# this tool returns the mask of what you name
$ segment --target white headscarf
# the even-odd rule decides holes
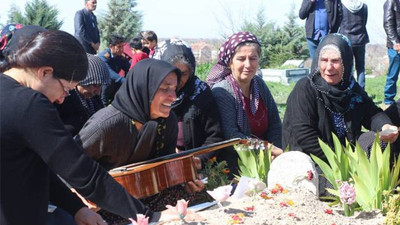
[[[341,1],[343,5],[344,6],[352,13],[356,13],[360,10],[362,9],[364,3],[360,0],[343,0]]]

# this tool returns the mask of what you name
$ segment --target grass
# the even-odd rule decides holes
[[[296,83],[292,83],[289,85],[285,85],[280,83],[272,82],[266,82],[266,83],[270,90],[273,96],[278,108],[280,115],[281,119],[283,119],[284,113],[286,109],[286,102],[289,95]],[[378,106],[383,102],[384,96],[383,92],[386,81],[386,76],[380,76],[373,78],[366,78],[366,91],[368,94]],[[212,63],[200,64],[196,69],[196,73],[199,78],[203,80],[207,77],[208,73],[211,68],[213,64]],[[396,99],[400,97],[399,94]],[[399,86],[399,80],[397,86]]]

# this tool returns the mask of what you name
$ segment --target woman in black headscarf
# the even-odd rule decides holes
[[[391,120],[374,103],[364,90],[356,83],[352,73],[353,61],[353,55],[349,41],[344,35],[338,34],[329,34],[322,40],[317,49],[312,65],[312,70],[309,76],[300,80],[296,85],[287,100],[287,107],[283,122],[283,135],[282,142],[284,148],[289,146],[290,150],[295,150],[314,155],[326,161],[326,158],[318,143],[318,138],[327,143],[333,148],[333,139],[331,133],[336,134],[344,146],[346,137],[353,145],[361,133],[361,126],[374,131],[390,129],[396,130],[388,134],[380,136],[381,140],[389,142],[395,141],[398,135],[397,127],[391,125]]]
[[[218,109],[210,88],[206,83],[202,81],[195,75],[196,63],[195,58],[189,45],[183,41],[178,39],[170,39],[160,43],[155,51],[154,58],[163,60],[168,62],[180,69],[182,74],[181,80],[178,86],[177,98],[172,105],[172,109],[178,118],[178,128],[177,150],[182,151],[202,146],[206,146],[224,140],[220,124],[220,118]],[[216,155],[218,160],[227,160],[229,168],[232,172],[236,172],[237,160],[236,152],[230,148],[198,156],[204,160]]]
[[[132,163],[143,161],[155,157],[167,155],[175,152],[177,132],[177,120],[175,115],[170,112],[171,105],[176,98],[176,90],[181,74],[177,68],[165,62],[158,60],[149,59],[139,62],[127,75],[127,80],[120,88],[110,106],[99,111],[90,118],[76,137],[76,140],[81,143],[86,152],[108,170],[117,167]]]
[[[176,92],[181,76],[180,70],[166,62],[154,59],[146,59],[137,63],[133,69],[128,72],[126,81],[119,90],[110,106],[102,109],[96,113],[90,118],[76,137],[77,142],[81,144],[86,152],[108,170],[125,165],[175,153],[178,129],[176,115],[171,110],[171,106],[176,98]],[[144,199],[145,204],[152,209],[164,210],[166,204],[175,204],[177,200],[182,198],[175,197],[174,192],[178,189],[185,194],[185,188],[178,185],[176,189],[166,189],[166,194],[157,194],[154,198]],[[205,186],[200,180],[189,182],[186,190],[193,192],[201,191]]]

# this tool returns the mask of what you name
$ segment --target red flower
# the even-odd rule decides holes
[[[292,212],[291,212],[287,214],[291,217],[296,217],[294,213]]]
[[[250,206],[252,207],[245,207],[245,211],[254,211],[254,206]]]
[[[310,170],[308,171],[307,172],[308,175],[307,178],[310,182],[313,178],[313,174],[311,170]]]
[[[280,206],[283,207],[288,207],[288,204],[285,202],[280,202]]]
[[[274,188],[274,189],[271,190],[272,195],[273,194],[277,194],[279,191],[279,190]]]
[[[330,209],[326,209],[323,211],[327,214],[332,214],[334,212]]]

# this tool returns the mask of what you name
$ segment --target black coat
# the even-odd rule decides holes
[[[84,8],[84,9],[77,11],[75,15],[74,22],[74,27],[75,33],[74,35],[82,45],[87,53],[94,54],[96,54],[96,50],[92,48],[91,43],[99,43],[100,41],[100,36],[97,24],[97,20],[95,15]]]
[[[313,36],[314,29],[315,11],[315,4],[309,0],[303,0],[299,12],[299,18],[303,20],[306,19],[305,27],[306,31],[306,38],[312,38]],[[325,0],[325,4],[328,15],[328,20],[329,26],[330,28],[329,33],[333,33],[337,32],[340,25],[340,23],[342,15],[340,4],[341,4],[339,0]]]
[[[338,32],[339,33],[343,34],[348,37],[353,47],[360,47],[365,45],[369,42],[369,38],[366,27],[368,15],[368,8],[366,4],[363,4],[363,7],[359,11],[355,13],[351,13],[345,6],[342,7],[343,13],[343,17],[341,23],[340,28]]]
[[[384,28],[387,35],[387,47],[389,48],[393,48],[393,44],[396,43],[400,43],[400,4],[399,0],[387,0],[384,5]]]
[[[56,107],[65,126],[67,130],[71,132],[72,136],[76,136],[86,122],[91,116],[85,109],[80,100],[76,91],[71,91],[70,93],[71,95],[64,100],[63,104],[55,104]],[[100,96],[95,96],[91,98],[93,103],[95,112],[104,107],[102,102]]]
[[[331,133],[335,133],[335,129],[331,119],[330,111],[325,108],[323,103],[317,99],[317,91],[311,85],[309,80],[306,76],[298,82],[288,98],[287,103],[287,107],[283,122],[283,134],[282,139],[283,149],[289,145],[290,150],[296,150],[301,151],[307,154],[312,154],[326,161],[326,158],[319,145],[318,138],[319,138],[333,148],[333,139]],[[344,118],[346,125],[346,136],[349,141],[354,144],[357,139],[361,134],[361,125],[367,129],[375,131],[379,131],[384,124],[390,124],[390,119],[374,103],[357,83],[354,88],[363,98],[363,104],[356,104],[355,108],[344,114]]]

